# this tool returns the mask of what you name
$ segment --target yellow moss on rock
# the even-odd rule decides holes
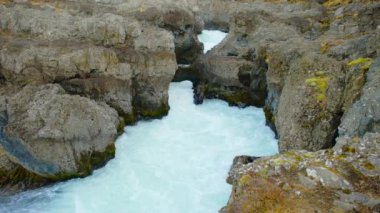
[[[284,158],[279,157],[277,158],[276,158],[272,160],[271,159],[271,163],[273,163],[275,165],[282,165],[287,162]]]
[[[315,157],[315,153],[311,152],[308,152],[304,154],[303,157],[307,158],[311,158]]]
[[[243,175],[239,180],[239,185],[242,186],[249,185],[251,181],[251,176],[247,174]]]
[[[315,73],[315,77],[309,78],[306,79],[305,82],[307,85],[314,88],[316,92],[315,95],[316,100],[322,105],[325,105],[326,103],[326,98],[327,100],[326,94],[328,86],[328,82],[330,78],[326,76],[325,75],[323,71],[319,71]]]
[[[259,212],[299,212],[304,210],[305,212],[309,212],[313,209],[307,199],[300,197],[293,193],[293,190],[283,190],[283,184],[277,184],[273,179],[269,179],[266,177],[261,177],[254,174],[244,174],[239,181],[245,183],[243,190],[238,188],[233,195],[235,201],[234,205],[229,205],[226,212],[240,212],[244,213]]]
[[[342,148],[342,151],[345,152],[355,153],[356,151],[357,150],[353,147],[346,145],[345,144]]]
[[[369,162],[365,162],[363,166],[368,170],[374,170],[375,168],[375,166]]]
[[[333,7],[342,5],[351,3],[353,1],[351,0],[328,0],[326,1],[322,4],[326,7]]]
[[[359,67],[363,70],[368,70],[372,64],[373,63],[373,59],[371,58],[358,58],[348,63],[348,66],[352,67],[353,66],[361,65],[361,67]]]
[[[309,1],[303,0],[265,0],[266,2],[277,3],[306,3]]]

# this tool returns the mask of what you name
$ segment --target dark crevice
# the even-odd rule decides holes
[[[2,74],[1,72],[0,75],[0,85],[5,84],[6,80],[5,78]],[[1,66],[0,69],[1,71]]]
[[[339,137],[339,133],[338,128],[339,127],[341,123],[341,119],[342,119],[344,113],[342,109],[336,113],[332,122],[333,122],[333,124],[335,131],[334,131],[332,139],[330,143],[323,147],[322,148],[322,149],[326,149],[334,147],[336,143],[336,139]]]
[[[238,55],[238,53],[236,52],[229,52],[228,51],[227,56],[232,57],[237,57]]]

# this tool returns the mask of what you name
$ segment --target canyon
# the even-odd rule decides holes
[[[276,134],[280,153],[270,157],[238,156],[233,160],[227,180],[232,186],[231,198],[221,212],[356,212],[380,212],[380,30],[380,5],[379,1],[363,0],[342,1],[332,0],[319,1],[285,0],[245,0],[237,1],[215,0],[164,1],[148,0],[141,1],[115,0],[58,1],[52,0],[2,0],[0,4],[0,190],[3,195],[44,186],[56,182],[90,175],[94,169],[100,168],[115,156],[115,140],[125,127],[141,120],[161,118],[169,112],[169,86],[172,81],[191,80],[194,86],[194,102],[201,105],[205,99],[223,99],[233,106],[244,107],[254,106],[263,108],[267,124]],[[220,30],[229,33],[221,43],[204,54],[204,48],[197,36],[204,29]]]

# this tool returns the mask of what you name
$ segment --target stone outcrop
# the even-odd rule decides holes
[[[229,9],[225,14],[225,20],[229,20],[229,34],[224,41],[196,61],[190,68],[198,84],[195,92],[196,102],[202,102],[202,98],[222,98],[232,104],[242,106],[249,105],[264,106],[267,123],[277,134],[281,154],[270,157],[257,158],[248,156],[240,156],[235,159],[227,181],[234,186],[227,206],[220,211],[225,212],[356,212],[378,212],[380,204],[379,173],[379,122],[378,111],[380,103],[378,99],[379,70],[380,3],[372,1],[259,1],[230,2],[222,1],[220,5],[227,4]],[[207,23],[218,29],[218,24],[214,24],[209,19]],[[215,1],[210,1],[209,7],[217,7]]]
[[[380,70],[380,58],[377,58],[366,75],[366,82],[361,92],[360,98],[349,108],[342,118],[342,122],[339,128],[339,134],[342,136],[346,135],[351,137],[356,136],[363,136],[367,132],[380,132]],[[364,65],[359,63],[360,69]]]
[[[141,1],[137,2],[113,0],[109,1],[0,1],[0,99],[1,129],[0,152],[0,184],[4,193],[42,186],[51,182],[89,175],[93,169],[103,165],[114,156],[114,142],[117,132],[123,131],[123,126],[140,119],[161,117],[168,112],[168,88],[177,68],[177,63],[190,63],[202,53],[203,47],[197,39],[197,34],[203,29],[203,22],[195,13],[192,7],[184,1],[175,4],[171,1]]]
[[[68,95],[61,86],[53,83],[39,86],[28,85],[11,95],[9,90],[17,90],[6,85],[2,93],[3,104],[0,115],[0,131],[1,163],[0,173],[3,174],[0,180],[0,185],[5,188],[20,185],[14,190],[26,189],[30,187],[36,187],[53,181],[76,177],[82,177],[90,174],[92,170],[101,166],[115,155],[114,141],[117,134],[118,116],[116,111],[104,103],[99,103],[84,97]]]
[[[379,81],[379,58],[374,61],[364,58],[349,62],[350,69],[366,69],[365,82],[360,91],[359,97],[354,102],[344,113],[339,128],[339,136],[335,141],[334,148],[313,152],[309,152],[304,150],[290,151],[271,157],[256,158],[248,156],[236,158],[226,181],[234,186],[227,206],[223,208],[221,212],[256,212],[269,211],[292,212],[308,212],[312,211],[325,212],[376,212],[380,210],[379,164],[380,160],[379,151],[379,134],[377,112],[379,102],[377,97],[379,93],[378,89]],[[345,89],[352,92],[349,84]],[[352,99],[343,99],[347,101]]]
[[[100,38],[108,34],[111,39],[100,41],[106,43],[112,40],[111,42],[123,40],[129,37],[128,33],[124,36],[119,34],[124,33],[122,29],[126,26],[133,26],[135,21],[130,19],[132,17],[142,23],[146,22],[172,32],[174,36],[175,50],[178,62],[187,64],[192,62],[202,53],[203,47],[197,38],[197,34],[203,29],[203,22],[196,13],[197,9],[196,6],[184,0],[178,1],[167,0],[167,1],[148,0],[140,1],[127,1],[123,0],[97,1],[94,0],[82,1],[75,0],[71,1],[48,0],[50,1],[25,1],[24,5],[32,5],[36,8],[45,10],[47,9],[53,11],[52,16],[57,16],[57,12],[66,12],[74,15],[78,22],[74,22],[65,18],[59,20],[60,25],[65,22],[69,22],[74,25],[73,27],[67,26],[64,28],[56,27],[54,33],[61,34],[76,32],[75,24],[87,29],[78,35],[89,34],[84,37],[96,37]],[[31,25],[38,28],[43,24]],[[36,20],[41,16],[37,14]],[[47,21],[39,20],[43,23]],[[69,29],[69,32],[64,31]]]
[[[106,102],[118,110],[120,114],[131,119],[135,116],[158,116],[168,110],[167,99],[167,89],[176,69],[176,62],[172,35],[166,31],[153,26],[142,26],[137,20],[125,18],[117,15],[109,14],[82,19],[64,12],[56,14],[52,11],[41,11],[34,9],[28,9],[20,6],[9,8],[3,7],[3,29],[9,32],[18,34],[28,32],[33,36],[33,40],[29,39],[11,39],[5,44],[1,52],[2,73],[7,80],[18,84],[56,82],[60,83],[71,93],[80,94]],[[152,95],[143,94],[147,90],[151,91]],[[50,19],[51,16],[56,16],[56,19]],[[132,96],[136,96],[135,101]]]
[[[291,151],[271,157],[266,157],[233,166],[227,179],[234,186],[227,206],[221,212],[348,212],[378,212],[380,205],[379,189],[380,159],[379,153],[380,137],[379,133],[367,133],[363,138],[353,137],[342,137],[337,140],[337,144],[333,149],[314,152],[300,151]]]
[[[200,103],[206,98],[219,98],[242,107],[249,105],[264,107],[267,123],[277,134],[281,155],[261,158],[242,156],[235,159],[227,180],[234,187],[229,202],[222,212],[328,212],[335,211],[378,212],[380,207],[380,167],[379,102],[380,2],[367,0],[342,1],[262,0],[228,1],[220,0],[146,0],[142,1],[108,0],[65,1],[51,0],[44,1],[34,0],[16,1],[0,1],[0,179],[1,193],[37,187],[59,180],[88,175],[94,169],[102,165],[114,155],[114,138],[124,125],[142,118],[153,118],[165,115],[168,110],[168,87],[178,68],[176,80],[189,79],[195,83],[195,102]],[[229,33],[222,43],[202,56],[203,47],[196,38],[204,26],[209,29],[218,29]]]
[[[116,111],[104,103],[99,103],[84,97],[68,95],[58,84],[47,84],[40,86],[26,86],[19,92],[6,98],[6,110],[3,119],[1,136],[1,144],[8,157],[14,162],[20,165],[29,171],[44,177],[59,178],[60,175],[70,177],[71,175],[84,176],[88,174],[93,168],[101,165],[109,159],[113,157],[114,151],[114,142],[117,132],[118,116]]]
[[[221,98],[235,105],[243,106],[247,105],[264,106],[268,124],[278,134],[280,151],[285,151],[295,149],[306,149],[312,151],[333,146],[340,120],[346,109],[350,107],[359,95],[365,80],[365,74],[368,68],[360,69],[348,63],[361,58],[372,58],[376,56],[379,46],[378,19],[380,4],[373,2],[367,2],[351,4],[333,4],[329,2],[322,4],[315,2],[294,2],[296,3],[255,1],[246,3],[232,2],[228,3],[234,5],[227,8],[234,8],[229,11],[230,31],[224,41],[196,61],[191,68],[198,77],[198,85],[195,92],[196,101],[201,103],[203,98]]]
[[[199,17],[194,15],[192,8],[188,6],[187,1],[179,1],[176,3],[171,2],[163,3],[164,7],[155,1],[144,1],[139,4],[132,7],[127,3],[123,5],[128,13],[133,8],[140,8],[132,13],[138,18],[136,19],[148,21],[172,32],[175,39],[175,51],[177,58],[178,64],[191,64],[203,51],[203,45],[198,41],[197,36],[203,29],[203,21]]]

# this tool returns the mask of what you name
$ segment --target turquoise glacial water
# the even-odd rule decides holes
[[[169,103],[171,107],[169,114],[161,120],[141,121],[134,126],[125,127],[125,133],[119,137],[116,143],[117,150],[116,157],[104,167],[95,171],[91,176],[81,179],[75,179],[36,190],[21,193],[11,197],[0,198],[0,212],[7,212],[98,213],[129,212],[127,213],[188,213],[214,213],[227,203],[231,188],[225,181],[230,166],[235,155],[243,155],[265,156],[278,153],[277,142],[274,137],[274,133],[265,125],[265,119],[262,110],[254,107],[241,108],[231,107],[225,102],[218,100],[207,100],[201,105],[193,105],[192,86],[190,82],[171,83],[169,93]],[[203,36],[212,41],[212,35],[208,37],[207,30]]]

